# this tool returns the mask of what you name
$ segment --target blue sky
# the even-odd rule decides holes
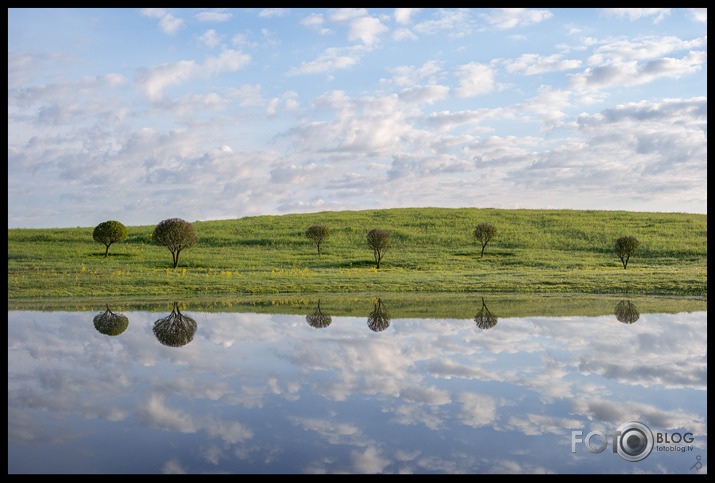
[[[8,9],[8,227],[92,226],[112,218],[128,225],[151,225],[171,216],[193,221],[260,215],[418,206],[592,209],[707,213],[707,13],[705,9]]]

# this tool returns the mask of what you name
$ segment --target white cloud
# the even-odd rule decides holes
[[[183,19],[177,18],[173,15],[160,8],[146,8],[141,10],[142,15],[154,18],[159,18],[159,25],[161,30],[165,33],[172,35],[176,33],[180,28],[184,26],[184,22]]]
[[[217,46],[220,42],[220,37],[214,29],[210,29],[205,32],[198,38],[202,43],[212,48]]]
[[[532,75],[555,71],[571,70],[580,67],[581,61],[577,59],[562,59],[561,54],[554,54],[547,56],[542,56],[538,54],[523,54],[516,59],[505,62],[506,70],[510,72],[522,71],[525,75]]]
[[[381,23],[379,19],[372,17],[361,17],[351,21],[349,29],[348,38],[351,41],[359,39],[367,46],[371,46],[377,42],[380,35],[386,32],[388,29],[385,25]]]
[[[139,77],[138,82],[146,94],[149,101],[154,102],[161,100],[164,94],[164,89],[169,86],[180,84],[196,76],[204,74],[219,74],[225,72],[233,72],[240,69],[251,61],[251,57],[236,50],[227,49],[216,57],[208,57],[202,66],[193,61],[182,61],[164,64],[144,70]]]
[[[489,65],[481,64],[476,62],[472,62],[468,64],[460,66],[455,73],[456,76],[459,80],[459,87],[455,89],[455,94],[460,97],[470,97],[487,94],[494,89],[494,71]]]
[[[652,23],[658,23],[666,16],[670,14],[671,8],[604,8],[603,11],[607,16],[614,16],[620,18],[626,18],[629,20],[637,20],[641,18],[655,16]]]
[[[364,51],[364,47],[357,46],[348,48],[328,48],[314,61],[301,62],[300,67],[293,67],[288,71],[287,75],[311,74],[316,73],[326,73],[338,69],[344,69],[354,66],[360,59]]]
[[[172,64],[167,63],[144,70],[139,78],[139,83],[144,90],[147,97],[150,102],[159,101],[163,96],[163,92],[166,87],[180,83],[188,79],[200,71],[199,66],[193,61],[180,61]]]
[[[195,15],[196,19],[202,22],[224,22],[229,20],[233,17],[232,13],[216,11],[207,11],[203,12],[200,12]]]
[[[674,58],[666,57],[642,63],[636,61],[622,62],[616,62],[587,69],[582,73],[570,75],[570,83],[571,87],[578,90],[601,89],[613,86],[630,86],[648,83],[662,77],[679,78],[699,71],[707,60],[707,53],[702,51],[692,51],[682,58]]]
[[[548,10],[540,10],[520,8],[504,8],[500,9],[495,9],[489,14],[483,14],[488,23],[499,29],[509,29],[528,25],[538,23],[550,18],[554,15]]]
[[[410,21],[412,16],[422,10],[421,8],[395,8],[394,14],[395,22],[402,25],[407,25]]]

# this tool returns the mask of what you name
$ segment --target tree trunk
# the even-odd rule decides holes
[[[109,246],[111,245],[106,245],[105,258],[109,257],[108,256],[108,254]]]

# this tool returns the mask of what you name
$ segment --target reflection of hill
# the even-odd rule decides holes
[[[466,294],[426,293],[338,294],[311,294],[210,296],[182,296],[182,302],[193,311],[213,312],[305,314],[311,312],[320,300],[322,309],[334,316],[346,316],[363,317],[378,295],[390,299],[390,314],[394,318],[440,318],[473,319],[475,310],[475,296],[484,295],[489,301],[490,308],[497,311],[500,318],[535,316],[594,316],[613,315],[615,305],[624,297],[605,295],[521,294],[477,293]],[[629,296],[641,315],[651,313],[707,312],[707,300],[701,298]],[[11,301],[7,310],[80,311],[104,309],[106,297],[98,298]],[[126,311],[161,311],[171,310],[173,300],[165,297],[118,297],[111,302]]]

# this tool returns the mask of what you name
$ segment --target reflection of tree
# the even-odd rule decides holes
[[[103,313],[99,314],[94,317],[94,325],[96,330],[101,333],[110,336],[115,336],[124,332],[128,326],[128,319],[124,314],[111,312],[107,304],[107,310]]]
[[[486,305],[483,296],[482,299],[482,307],[476,315],[474,319],[477,326],[481,329],[488,329],[494,327],[498,321],[498,317],[490,312]]]
[[[172,347],[180,347],[185,345],[192,341],[197,325],[194,319],[181,313],[178,307],[178,302],[174,302],[174,306],[170,315],[164,318],[157,320],[154,324],[153,331],[157,339],[164,345]]]
[[[317,310],[312,314],[306,316],[306,320],[309,325],[314,328],[323,328],[328,326],[331,324],[332,320],[331,316],[325,314],[321,311],[320,306],[320,300],[318,301]]]
[[[615,315],[618,321],[623,322],[621,323],[631,324],[635,322],[639,319],[639,313],[636,307],[630,301],[626,300],[622,300],[616,305],[615,310]]]
[[[370,314],[367,322],[368,326],[372,331],[379,332],[384,330],[389,327],[390,321],[390,316],[382,302],[379,298],[374,304],[374,310]]]

